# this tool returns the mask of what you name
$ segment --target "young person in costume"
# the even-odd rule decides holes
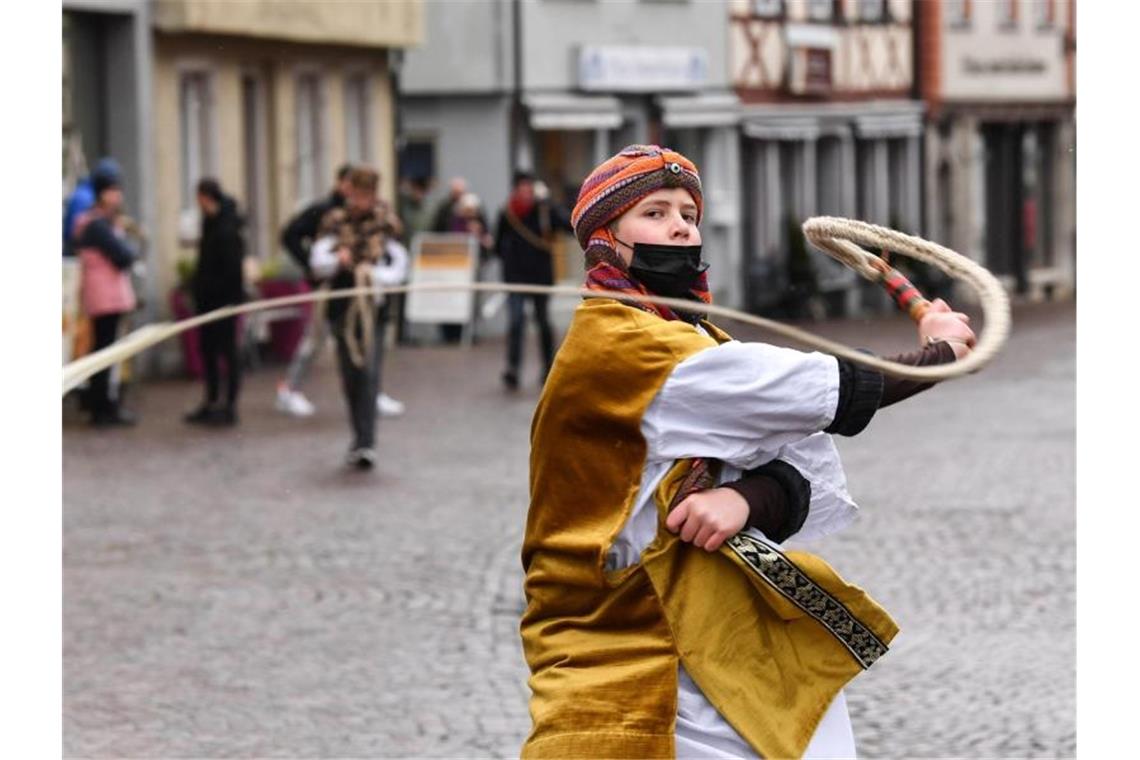
[[[349,194],[345,208],[332,208],[325,215],[310,253],[310,265],[315,275],[327,279],[333,290],[397,284],[406,275],[407,255],[397,241],[402,228],[400,220],[378,196],[379,174],[371,169],[355,168],[349,175]],[[377,397],[380,392],[386,303],[383,293],[328,300],[322,307],[327,316],[331,333],[336,341],[338,365],[352,433],[352,440],[347,457],[348,464],[359,469],[371,469],[376,463],[375,441]]]
[[[523,757],[853,757],[856,748],[841,688],[884,653],[897,628],[886,612],[812,553],[783,549],[784,540],[810,541],[842,529],[856,513],[831,434],[854,435],[865,428],[877,410],[930,386],[894,379],[821,353],[737,341],[698,315],[599,295],[579,305],[539,400],[532,426],[531,501],[523,547],[527,607],[520,626],[530,673],[532,728]],[[583,185],[571,219],[586,256],[588,288],[710,301],[700,246],[703,200],[697,168],[681,154],[655,146],[630,146],[595,169]],[[965,317],[937,301],[918,327],[921,350],[894,359],[912,364],[943,363],[968,354],[975,339]]]

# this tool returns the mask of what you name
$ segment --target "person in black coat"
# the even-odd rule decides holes
[[[502,261],[504,282],[549,285],[554,283],[552,252],[553,235],[555,228],[573,232],[568,215],[550,204],[546,197],[536,197],[534,176],[527,172],[519,171],[514,174],[512,190],[507,202],[499,216],[494,249]],[[512,391],[518,388],[525,322],[525,301],[530,300],[539,332],[544,363],[541,377],[543,382],[552,365],[554,353],[554,339],[548,316],[548,295],[511,293],[508,298],[509,320],[507,366],[502,375],[503,384]]]
[[[310,264],[311,247],[322,221],[330,210],[344,207],[350,190],[349,177],[353,167],[346,163],[337,170],[335,186],[328,196],[308,206],[291,219],[281,233],[281,243],[301,269],[311,289],[316,290],[322,286],[322,280],[313,273]],[[318,317],[317,309],[311,309],[302,339],[292,357],[285,377],[278,382],[276,392],[276,406],[278,410],[297,417],[311,416],[315,410],[314,405],[302,394],[301,387],[316,357],[322,349],[327,337],[327,330],[323,320]]]
[[[197,313],[203,314],[222,307],[241,303],[245,297],[243,270],[245,244],[242,232],[244,221],[239,215],[234,199],[224,194],[216,179],[203,179],[197,185],[197,200],[203,215],[197,266],[190,286]],[[201,351],[205,367],[206,397],[199,408],[185,417],[186,422],[197,424],[234,425],[237,421],[236,406],[240,385],[240,367],[237,336],[237,317],[231,316],[202,325],[199,329]],[[220,401],[220,365],[223,360],[226,366],[227,389],[224,406]]]

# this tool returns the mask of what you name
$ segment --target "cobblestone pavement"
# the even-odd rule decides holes
[[[409,406],[405,417],[380,422],[381,461],[371,474],[344,470],[347,423],[330,354],[315,370],[308,389],[319,413],[308,421],[285,418],[272,409],[277,367],[249,374],[241,402],[242,425],[229,431],[190,429],[179,418],[198,400],[198,385],[185,380],[150,383],[134,394],[142,425],[127,431],[90,431],[69,407],[64,413],[64,750],[67,757],[515,757],[528,728],[526,672],[516,629],[521,602],[520,539],[525,516],[529,422],[536,395],[532,350],[525,391],[510,397],[497,387],[503,344],[490,340],[470,350],[440,347],[401,348],[389,356],[386,387]],[[864,757],[1059,757],[1075,755],[1075,310],[1072,303],[1019,307],[1010,344],[993,366],[881,413],[863,435],[840,441],[852,492],[863,508],[859,522],[818,549],[844,575],[868,590],[893,614],[902,628],[890,654],[848,687],[859,752]],[[901,317],[817,325],[821,333],[882,352],[908,349],[914,332]]]

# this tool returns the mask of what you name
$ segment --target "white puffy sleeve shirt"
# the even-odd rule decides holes
[[[809,514],[801,530],[789,542],[804,543],[837,531],[851,522],[857,508],[847,492],[845,474],[832,438],[821,431],[831,424],[838,403],[839,372],[836,358],[817,352],[808,353],[766,344],[731,341],[699,352],[678,363],[646,411],[640,427],[649,448],[638,497],[630,517],[610,549],[607,566],[616,569],[634,564],[657,532],[657,512],[651,496],[661,479],[677,459],[700,457],[723,461],[720,483],[738,479],[743,472],[779,458],[796,468],[812,487]]]

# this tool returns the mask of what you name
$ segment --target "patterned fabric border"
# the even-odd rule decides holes
[[[789,600],[819,622],[848,649],[865,670],[887,651],[888,647],[853,615],[846,607],[814,582],[778,550],[753,537],[739,533],[725,543],[770,585]]]

